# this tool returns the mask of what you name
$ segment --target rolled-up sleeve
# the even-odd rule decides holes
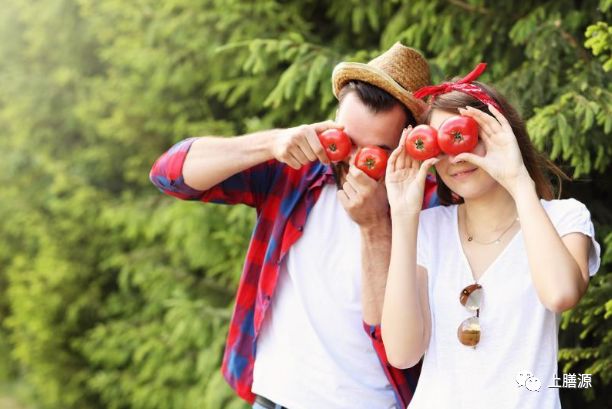
[[[224,204],[245,204],[249,206],[256,207],[263,201],[268,192],[273,181],[275,171],[278,166],[278,162],[271,160],[252,167],[234,175],[207,190],[198,190],[186,185],[183,174],[183,166],[188,153],[193,143],[198,138],[189,138],[177,143],[156,160],[150,172],[149,177],[152,183],[164,193],[185,200],[194,200]]]

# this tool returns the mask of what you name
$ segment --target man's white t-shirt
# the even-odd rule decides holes
[[[254,369],[253,392],[291,409],[310,409],[314,408],[335,409],[387,409],[396,407],[393,390],[383,371],[370,339],[363,328],[361,298],[361,239],[358,225],[351,219],[337,199],[335,185],[326,184],[310,213],[302,236],[290,249],[281,266],[277,287],[258,338]]]
[[[555,409],[560,407],[558,388],[554,388],[557,369],[559,316],[544,307],[539,300],[531,278],[522,231],[518,232],[489,268],[484,272],[478,282],[482,285],[484,298],[480,312],[481,338],[476,348],[462,346],[457,337],[457,330],[461,322],[474,314],[459,303],[459,295],[462,289],[475,282],[462,248],[458,231],[457,206],[440,206],[421,212],[417,243],[417,263],[428,270],[428,289],[432,327],[431,337],[414,397],[408,407],[412,409],[485,408]],[[583,204],[573,199],[564,200],[540,201],[560,236],[575,232],[594,238],[594,229],[589,212]],[[594,275],[599,267],[600,246],[593,238],[589,258],[589,274]]]

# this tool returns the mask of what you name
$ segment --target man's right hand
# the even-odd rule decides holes
[[[309,163],[318,160],[325,164],[331,164],[318,137],[319,134],[328,129],[341,129],[344,127],[329,119],[328,121],[306,125],[301,125],[296,127],[280,130],[274,139],[272,147],[272,154],[275,159],[286,164],[296,170]]]

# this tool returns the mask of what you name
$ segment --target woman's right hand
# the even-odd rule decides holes
[[[385,180],[387,194],[391,210],[391,214],[417,215],[421,211],[424,193],[426,175],[429,168],[438,162],[439,158],[431,158],[426,160],[421,163],[408,155],[405,148],[405,140],[412,127],[404,129],[398,146],[390,156],[387,164]]]

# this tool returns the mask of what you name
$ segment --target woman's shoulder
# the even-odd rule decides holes
[[[566,225],[573,225],[578,224],[588,226],[591,222],[591,216],[587,207],[581,202],[573,198],[569,198],[567,199],[563,199],[547,200],[541,199],[542,205],[552,222],[558,229]]]
[[[442,223],[446,225],[453,220],[453,218],[456,213],[456,209],[457,205],[453,205],[447,206],[440,205],[438,206],[432,207],[421,211],[419,219],[419,223],[430,225],[438,224]]]
[[[562,216],[568,213],[579,213],[588,212],[587,207],[583,203],[576,199],[572,198],[566,199],[559,199],[549,200],[541,199],[540,201],[546,212],[551,216]]]

